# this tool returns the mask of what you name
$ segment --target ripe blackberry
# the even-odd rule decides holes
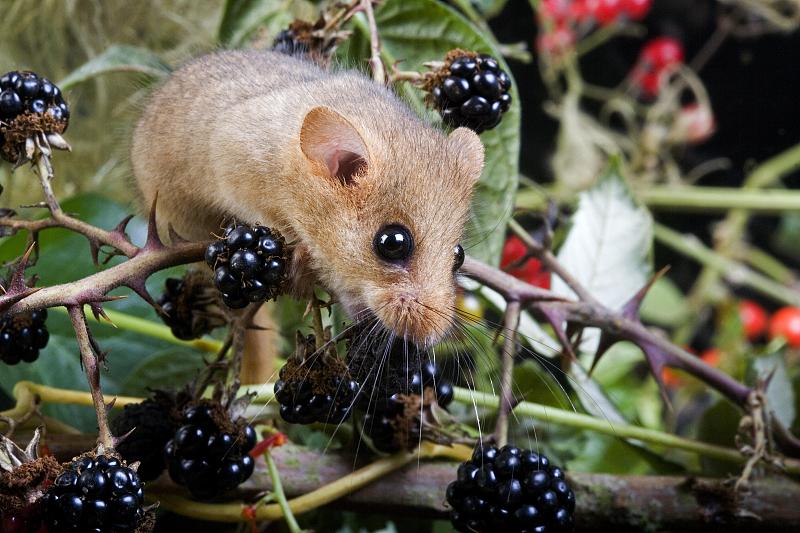
[[[369,335],[369,330],[356,329],[348,350],[347,365],[356,380],[362,384],[362,390],[370,392],[361,395],[360,402],[365,409],[377,406],[378,410],[389,403],[389,399],[396,394],[412,394],[421,395],[424,389],[431,388],[435,394],[437,402],[442,408],[448,406],[453,398],[453,387],[451,382],[442,376],[440,369],[430,359],[429,353],[401,339],[395,339],[388,347],[385,341],[377,341]]]
[[[335,424],[339,424],[349,417],[360,389],[359,383],[351,379],[345,362],[335,355],[335,349],[317,353],[315,338],[312,334],[305,338],[298,334],[296,352],[281,369],[274,389],[275,397],[279,403],[281,416],[286,422],[296,424],[310,424],[315,422]]]
[[[15,365],[22,361],[28,363],[35,362],[38,358],[40,350],[46,346],[49,340],[49,333],[46,326],[47,309],[41,309],[4,318],[0,322],[0,361],[10,365]]]
[[[137,473],[113,455],[84,455],[71,463],[57,478],[44,497],[44,517],[49,533],[84,531],[98,532],[141,531],[148,520],[147,513],[144,508],[144,494],[143,485]]]
[[[137,471],[140,478],[145,481],[155,480],[166,468],[166,461],[163,450],[166,444],[173,436],[177,428],[177,424],[170,415],[171,407],[166,400],[165,395],[156,394],[155,399],[147,399],[140,403],[125,406],[122,413],[112,420],[111,427],[113,434],[118,437],[129,435],[116,446],[116,451],[129,463],[139,461],[140,465]]]
[[[222,293],[224,302],[228,307],[236,309],[245,307],[248,303],[268,300],[277,296],[286,277],[286,249],[283,237],[267,227],[232,224],[225,231],[223,238],[210,244],[206,250],[205,259],[208,265],[214,270],[214,284]]]
[[[68,127],[70,112],[59,88],[47,79],[29,71],[12,71],[0,76],[0,156],[13,163],[17,162],[25,148],[25,140],[37,133],[63,133]]]
[[[307,42],[299,40],[297,33],[291,28],[280,31],[274,40],[272,46],[273,51],[292,56],[293,55],[301,56],[309,53],[309,47]]]
[[[509,109],[511,102],[511,80],[507,73],[500,68],[497,60],[486,54],[478,54],[461,50],[453,50],[446,56],[444,66],[432,76],[430,80],[424,87],[430,94],[430,101],[439,112],[444,123],[454,128],[462,126],[472,129],[477,133],[494,128],[498,125],[503,114]]]
[[[256,434],[254,429],[241,418],[234,422],[218,403],[207,401],[201,402],[184,410],[180,426],[165,447],[169,474],[174,482],[185,485],[195,499],[211,499],[238,486],[252,475],[254,468],[254,459],[248,454],[256,444]]]
[[[488,531],[495,530],[507,532],[563,532],[572,531],[574,527],[575,496],[565,479],[563,470],[551,463],[545,455],[510,445],[499,448],[479,443],[470,460],[461,464],[458,469],[457,479],[447,486],[446,498],[452,508],[451,521],[457,530],[465,532]]]
[[[189,340],[198,338],[218,327],[224,326],[227,322],[218,305],[214,288],[209,283],[207,277],[198,271],[193,271],[186,274],[182,279],[174,278],[168,278],[165,283],[165,289],[158,301],[162,311],[161,317],[165,324],[169,326],[174,336],[180,339]]]

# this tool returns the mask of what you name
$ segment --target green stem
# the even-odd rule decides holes
[[[575,412],[529,402],[521,402],[513,409],[516,416],[527,416],[567,426],[590,430],[616,437],[635,439],[661,445],[670,448],[688,451],[707,457],[735,463],[744,463],[746,458],[734,449],[692,440],[655,430],[610,421]],[[494,410],[498,410],[499,398],[492,394],[455,387],[455,400],[466,404],[479,406]],[[786,467],[787,471],[795,473],[800,472],[800,461],[788,460]]]
[[[704,213],[726,211],[733,209],[741,209],[762,214],[779,214],[784,212],[800,210],[800,191],[778,189],[766,190],[752,190],[730,187],[676,186],[654,186],[637,190],[637,196],[645,205],[654,210],[693,212]],[[548,188],[520,190],[516,198],[516,207],[524,209],[540,209],[545,207],[548,198],[554,197],[561,203],[571,203],[575,200],[574,195]]]
[[[756,269],[771,277],[778,282],[788,286],[796,283],[797,279],[795,275],[791,269],[787,267],[779,260],[760,248],[748,244],[745,251],[738,259],[746,262]]]
[[[788,305],[796,306],[800,305],[800,293],[765,276],[732,259],[722,255],[706,246],[693,235],[683,235],[663,225],[656,223],[654,227],[654,235],[656,240],[678,252],[699,262],[709,271],[718,275],[723,274],[731,282],[737,285],[746,286],[775,301]]]
[[[800,168],[800,143],[760,164],[747,176],[740,193],[749,193],[755,189],[759,189],[773,185],[784,176]],[[730,211],[724,221],[720,223],[715,231],[715,249],[717,253],[727,257],[735,255],[736,249],[741,242],[751,211],[745,208],[737,208]],[[706,303],[708,296],[717,285],[721,272],[707,266],[702,271],[694,285],[688,293],[687,301],[694,314],[702,310]],[[693,320],[685,324],[674,333],[673,337],[676,342],[684,342],[692,337],[696,326]]]
[[[703,456],[727,461],[739,464],[747,459],[734,449],[701,442],[677,436],[660,431],[612,421],[554,407],[530,402],[521,402],[512,409],[515,415],[532,417],[566,426],[589,430],[620,438],[630,438],[668,447],[696,453]],[[456,387],[454,395],[455,401],[471,406],[478,406],[497,411],[499,403],[499,397],[493,394]],[[274,400],[272,384],[256,387],[250,387],[248,391],[256,394],[253,402],[264,403]],[[787,459],[786,470],[793,473],[800,473],[800,461]]]
[[[175,344],[211,353],[218,353],[222,346],[222,342],[211,339],[198,339],[190,341],[184,341],[175,337],[166,325],[157,323],[149,320],[140,318],[126,313],[107,309],[104,311],[113,324],[103,321],[100,322],[109,326],[143,335]],[[63,307],[54,307],[49,310],[67,315],[67,309]]]
[[[291,509],[283,489],[277,466],[268,449],[264,454],[272,482],[272,491],[275,498],[282,511],[288,527],[291,533],[303,533]]]

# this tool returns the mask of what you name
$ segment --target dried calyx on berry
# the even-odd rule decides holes
[[[18,163],[27,159],[26,150],[27,139],[34,139],[40,143],[45,143],[55,148],[68,149],[68,145],[60,136],[68,127],[70,111],[59,88],[47,79],[29,71],[12,71],[0,76],[0,157],[12,163]]]
[[[566,481],[564,471],[540,453],[510,445],[501,448],[491,445],[478,443],[470,460],[461,464],[458,469],[457,480],[448,485],[446,495],[447,501],[452,508],[451,521],[456,529],[463,532],[490,531],[494,530],[508,532],[568,532],[574,530],[575,495]]]
[[[137,472],[142,480],[149,481],[156,479],[167,467],[164,451],[165,445],[174,435],[179,423],[178,396],[157,390],[153,396],[140,403],[126,405],[121,414],[111,420],[111,431],[119,440],[115,450],[129,463],[140,462]]]
[[[43,499],[44,518],[48,533],[56,533],[82,531],[134,531],[140,533],[151,532],[155,523],[154,510],[144,507],[144,487],[134,467],[130,467],[115,454],[90,452],[74,459],[55,480]]]
[[[214,270],[214,284],[222,294],[223,302],[229,307],[235,309],[242,308],[253,302],[262,302],[276,297],[281,291],[286,279],[287,250],[283,237],[275,231],[263,226],[247,226],[234,223],[227,227],[222,239],[215,241],[208,246],[205,256],[206,263]]]
[[[160,316],[164,322],[171,330],[174,336],[180,339],[189,340],[198,338],[218,327],[224,326],[227,322],[218,302],[217,292],[209,281],[207,275],[199,271],[190,271],[181,278],[168,278],[165,283],[165,289],[158,301],[162,312]]]
[[[11,316],[0,319],[0,362],[10,365],[15,365],[21,362],[32,363],[38,359],[40,351],[49,343],[49,333],[45,323],[47,318],[47,309],[39,309]]]
[[[40,531],[43,519],[40,501],[47,488],[61,471],[61,465],[51,456],[39,457],[39,445],[41,437],[41,428],[36,430],[26,449],[21,448],[7,437],[0,435],[0,531],[7,533],[34,533]]]
[[[397,338],[389,345],[372,337],[367,330],[357,327],[348,351],[348,367],[363,384],[362,389],[370,392],[361,394],[358,405],[363,412],[360,422],[363,433],[371,438],[373,447],[379,451],[388,452],[416,448],[421,439],[447,442],[438,429],[446,420],[444,408],[452,402],[454,392],[452,384],[430,358],[428,352]]]
[[[428,101],[440,114],[444,123],[452,127],[467,127],[478,133],[494,128],[500,123],[503,114],[510,108],[511,102],[510,90],[512,83],[507,73],[501,69],[497,60],[489,55],[456,49],[449,52],[441,66],[425,76],[422,88],[429,93]]]
[[[230,413],[215,400],[202,400],[189,405],[183,412],[179,427],[164,448],[167,460],[169,475],[175,483],[185,485],[194,498],[204,500],[211,499],[235,488],[249,478],[254,470],[254,460],[249,454],[256,444],[256,434],[254,428],[241,417],[232,420]]]
[[[306,57],[323,66],[328,66],[338,45],[350,36],[350,32],[337,29],[336,25],[328,25],[328,16],[324,13],[313,23],[304,20],[296,19],[285,29],[279,32],[272,44],[272,50],[286,55]]]
[[[287,422],[297,424],[325,423],[339,424],[349,417],[360,390],[359,383],[351,378],[346,363],[336,355],[335,343],[330,342],[330,332],[326,330],[325,348],[317,351],[315,335],[304,337],[298,332],[296,338],[296,350],[279,372],[279,379],[275,384],[275,397],[279,403],[281,417]]]

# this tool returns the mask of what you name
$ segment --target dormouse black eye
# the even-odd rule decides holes
[[[465,258],[465,253],[463,248],[459,243],[453,248],[454,258],[453,270],[454,272],[461,268],[464,262]]]
[[[396,263],[408,260],[412,254],[414,245],[412,236],[409,230],[403,226],[399,225],[389,225],[380,230],[375,236],[373,243],[376,254],[385,261]]]

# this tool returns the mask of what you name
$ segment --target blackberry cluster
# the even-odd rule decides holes
[[[116,450],[129,463],[139,461],[140,465],[137,472],[142,480],[149,481],[156,479],[166,468],[166,459],[164,453],[165,444],[174,436],[176,425],[163,402],[152,399],[147,399],[140,403],[125,406],[122,413],[112,420],[111,427],[114,435],[118,437],[130,434],[116,446]]]
[[[294,357],[290,358],[281,369],[274,389],[275,397],[280,405],[280,415],[286,422],[294,424],[310,424],[316,422],[334,424],[339,424],[348,418],[359,393],[360,387],[358,382],[350,378],[348,370],[343,361],[334,355],[316,353],[314,335],[298,339],[298,349]]]
[[[363,410],[362,429],[370,438],[375,449],[384,452],[392,452],[402,449],[410,449],[418,444],[423,430],[420,413],[434,403],[445,409],[453,400],[453,386],[442,374],[436,364],[430,360],[428,353],[398,338],[389,346],[382,342],[373,342],[366,331],[357,330],[348,351],[348,366],[367,392],[359,397],[359,406]]]
[[[241,419],[234,423],[215,405],[207,403],[202,403],[188,408],[184,411],[180,426],[165,446],[165,450],[169,474],[173,481],[186,486],[194,498],[204,500],[211,499],[238,486],[252,475],[254,468],[254,459],[248,454],[256,444],[256,431]]]
[[[546,456],[510,445],[500,448],[478,444],[471,459],[458,467],[458,478],[447,487],[447,500],[452,508],[451,519],[457,531],[468,532],[502,531],[507,532],[568,532],[574,529],[575,496],[566,481],[564,473],[558,466],[552,465]]]
[[[406,393],[396,392],[390,396],[376,397],[372,408],[367,407],[363,420],[364,432],[371,437],[373,445],[377,450],[389,453],[403,449],[411,449],[419,443],[422,427],[419,419],[421,407],[429,405],[433,397],[439,406],[445,408],[452,402],[454,393],[453,386],[447,379],[442,378],[440,369],[434,363],[429,361],[423,365],[422,371],[411,374]]]
[[[282,236],[263,226],[249,226],[234,224],[226,229],[223,238],[210,244],[206,250],[205,259],[208,265],[215,270],[214,284],[222,293],[224,302],[228,307],[236,309],[245,307],[251,302],[264,301],[277,296],[286,274],[285,244]]]
[[[217,306],[214,290],[208,283],[207,277],[199,272],[189,272],[182,279],[174,278],[168,278],[165,283],[165,289],[158,301],[162,311],[161,317],[163,321],[171,330],[174,336],[180,339],[189,340],[198,338],[218,327],[226,324],[225,318]]]
[[[44,497],[44,516],[48,533],[75,532],[90,532],[95,533],[136,531],[145,518],[143,486],[137,473],[113,456],[100,455],[95,457],[84,456],[71,463],[63,473],[59,475]]]
[[[17,116],[26,112],[41,114],[46,113],[59,122],[63,123],[63,131],[67,129],[70,112],[59,88],[47,79],[29,71],[12,71],[0,76],[0,119],[7,122],[13,121]]]
[[[292,56],[295,55],[304,55],[309,53],[309,48],[308,44],[298,39],[298,34],[292,29],[291,28],[280,31],[274,40],[272,46],[273,51]]]
[[[47,317],[47,309],[41,309],[5,318],[0,321],[0,361],[10,365],[15,365],[22,361],[28,363],[36,361],[39,355],[39,351],[46,346],[49,340],[49,333],[45,324]]]
[[[434,105],[439,112],[444,123],[452,127],[467,127],[478,133],[494,128],[499,124],[502,114],[509,109],[511,102],[511,79],[499,66],[497,60],[490,56],[458,51],[454,54],[448,55],[441,75],[436,77],[429,91]]]
[[[33,117],[30,124],[23,126],[22,130],[27,130],[30,126],[41,131],[62,133],[67,129],[70,111],[58,87],[47,79],[28,71],[12,71],[0,76],[0,156],[15,163],[19,144],[27,135],[27,131],[22,131],[20,135],[14,135],[11,130],[15,129],[13,124],[19,117],[26,116]]]

